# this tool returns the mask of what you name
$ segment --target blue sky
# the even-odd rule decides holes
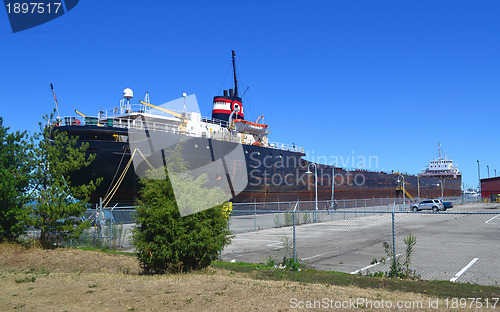
[[[247,119],[254,119],[263,113],[270,128],[270,140],[303,146],[311,159],[319,156],[346,161],[354,156],[357,160],[374,156],[379,160],[369,169],[418,173],[437,152],[437,144],[441,141],[443,150],[459,165],[466,186],[477,186],[477,159],[481,161],[481,176],[486,177],[488,164],[493,177],[495,168],[500,175],[499,149],[497,139],[500,108],[500,2],[496,1],[206,1],[82,1],[74,9],[61,17],[32,29],[12,34],[5,10],[0,9],[0,34],[2,69],[0,88],[1,112],[5,124],[15,130],[35,131],[42,116],[54,107],[50,86],[53,82],[59,102],[61,115],[74,115],[74,108],[91,116],[101,109],[116,107],[126,86],[134,90],[136,100],[142,99],[147,90],[153,103],[159,104],[180,97],[183,92],[196,95],[203,115],[210,116],[212,98],[231,86],[230,68],[230,50],[236,50],[238,73],[244,88],[250,87],[243,100]]]

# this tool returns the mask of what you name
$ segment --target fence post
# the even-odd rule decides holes
[[[257,213],[256,206],[256,199],[254,196],[254,231],[256,231],[256,217]]]
[[[280,222],[280,205],[279,196],[278,198],[278,227],[281,227]]]
[[[92,247],[96,247],[97,237],[98,218],[98,206],[96,203],[96,210],[94,218],[95,220],[94,228],[93,239],[93,243]]]
[[[102,247],[103,239],[103,229],[101,219],[103,219],[104,215],[103,209],[102,206],[102,198],[100,198],[99,211],[100,211],[99,216],[99,235],[99,239],[100,247]]]
[[[110,222],[110,236],[109,247],[111,251],[112,249],[113,233],[113,217],[114,219],[113,212],[113,208],[111,209]]]
[[[393,250],[393,260],[395,264],[396,262],[396,252],[395,235],[395,213],[396,205],[394,200],[394,202],[392,214],[392,232]]]
[[[296,211],[295,211],[298,205],[298,202],[297,202],[293,211],[293,258],[295,263],[297,261],[296,254],[296,225],[295,227],[296,221],[296,214],[295,216]]]
[[[92,247],[96,247],[97,233],[97,223],[98,219],[97,216],[95,216],[94,217],[94,221],[95,219],[93,229],[94,230],[93,233],[93,240]],[[97,207],[97,203],[96,205],[96,213],[95,211],[96,215],[97,215],[98,212]]]
[[[298,215],[299,219],[298,222],[300,225],[300,211],[299,198],[297,198],[297,204],[296,208],[298,209]]]
[[[330,210],[331,219],[333,222],[334,217],[333,219],[333,214],[336,213],[336,209],[337,210],[335,206],[334,201],[332,201],[332,204]]]

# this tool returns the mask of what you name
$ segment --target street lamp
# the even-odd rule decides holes
[[[405,188],[404,175],[400,175],[401,178],[402,176],[402,181],[403,197],[403,208],[406,212],[405,193]],[[400,183],[401,183],[401,181],[398,175],[398,180],[395,182]]]
[[[314,175],[315,173],[315,207],[316,213],[318,210],[318,206],[317,185],[317,168],[316,164],[312,163],[311,162],[308,166],[308,172],[307,170],[306,174],[311,174],[310,167],[313,166],[314,166],[315,170]],[[316,223],[316,220],[315,221]]]
[[[420,188],[419,177],[417,174],[417,192],[418,190],[417,195],[419,202],[420,200]]]
[[[335,198],[334,197],[335,181],[335,169],[332,165],[332,193],[331,195],[332,207],[334,206],[334,202]]]
[[[479,193],[481,197],[481,186],[480,171],[480,164],[479,160],[477,160],[478,168],[478,177],[479,185],[478,189],[479,187]]]
[[[444,197],[443,192],[443,181],[441,180],[438,181],[441,183],[437,184],[441,186],[441,199]]]

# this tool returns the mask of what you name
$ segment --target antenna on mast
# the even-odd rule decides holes
[[[232,50],[232,58],[233,72],[234,76],[235,92],[235,96],[238,97],[238,90],[236,74],[235,59],[235,52],[236,51]]]
[[[185,106],[186,101],[187,93],[183,93],[182,95],[184,100],[183,105],[183,111],[181,112],[186,113],[186,104]]]
[[[249,89],[249,87],[247,87],[242,96],[242,99],[246,93]]]
[[[441,143],[440,142],[438,143],[439,149],[439,159],[441,159]]]
[[[52,82],[51,84],[50,84],[53,95],[55,102],[57,115],[57,119],[60,120],[60,116],[58,108],[58,103],[55,93]]]

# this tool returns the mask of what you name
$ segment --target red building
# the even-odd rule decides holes
[[[492,178],[485,178],[480,180],[481,184],[481,197],[484,198],[488,198],[493,199],[497,197],[500,192],[500,177],[494,177]]]

